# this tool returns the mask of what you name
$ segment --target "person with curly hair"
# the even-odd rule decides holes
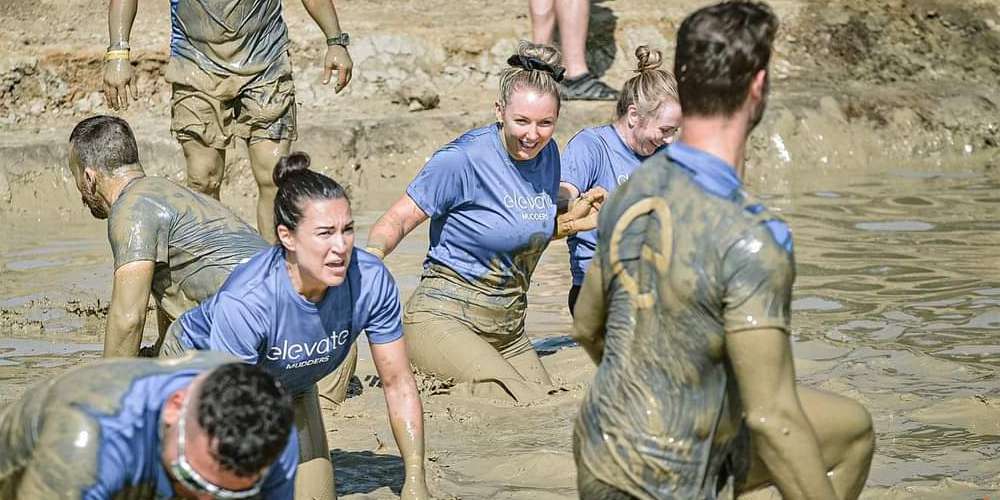
[[[98,361],[66,372],[27,391],[23,397],[0,412],[0,498],[15,500],[60,499],[250,498],[281,500],[292,498],[299,446],[294,434],[291,398],[280,383],[264,370],[218,353],[202,353],[171,361],[130,358]]]

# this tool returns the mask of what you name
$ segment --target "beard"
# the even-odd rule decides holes
[[[96,193],[96,186],[89,192],[82,192],[81,195],[82,201],[87,207],[95,218],[103,220],[109,218],[109,211],[103,201]]]

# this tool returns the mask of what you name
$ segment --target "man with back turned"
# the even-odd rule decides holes
[[[583,284],[576,311],[574,335],[599,367],[577,420],[574,437],[580,495],[584,499],[675,498],[715,499],[772,484],[787,498],[857,498],[867,478],[874,446],[870,415],[853,400],[796,385],[791,347],[790,304],[795,271],[791,234],[786,224],[742,189],[747,136],[762,117],[768,92],[768,64],[778,21],[768,6],[757,2],[733,1],[702,8],[685,19],[678,34],[674,69],[683,113],[680,140],[647,162],[606,203],[600,215],[597,252]]]

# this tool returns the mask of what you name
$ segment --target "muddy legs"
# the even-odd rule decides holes
[[[858,497],[867,478],[874,449],[874,436],[870,415],[860,404],[848,398],[800,386],[798,392],[801,405],[817,436],[824,462],[828,468],[828,472],[839,499],[853,499]],[[754,449],[751,468],[745,486],[747,492],[770,482],[770,475]]]

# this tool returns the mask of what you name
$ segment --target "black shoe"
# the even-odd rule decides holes
[[[618,99],[619,91],[607,85],[589,72],[573,79],[565,78],[560,85],[560,92],[562,99],[568,100],[614,101]]]

